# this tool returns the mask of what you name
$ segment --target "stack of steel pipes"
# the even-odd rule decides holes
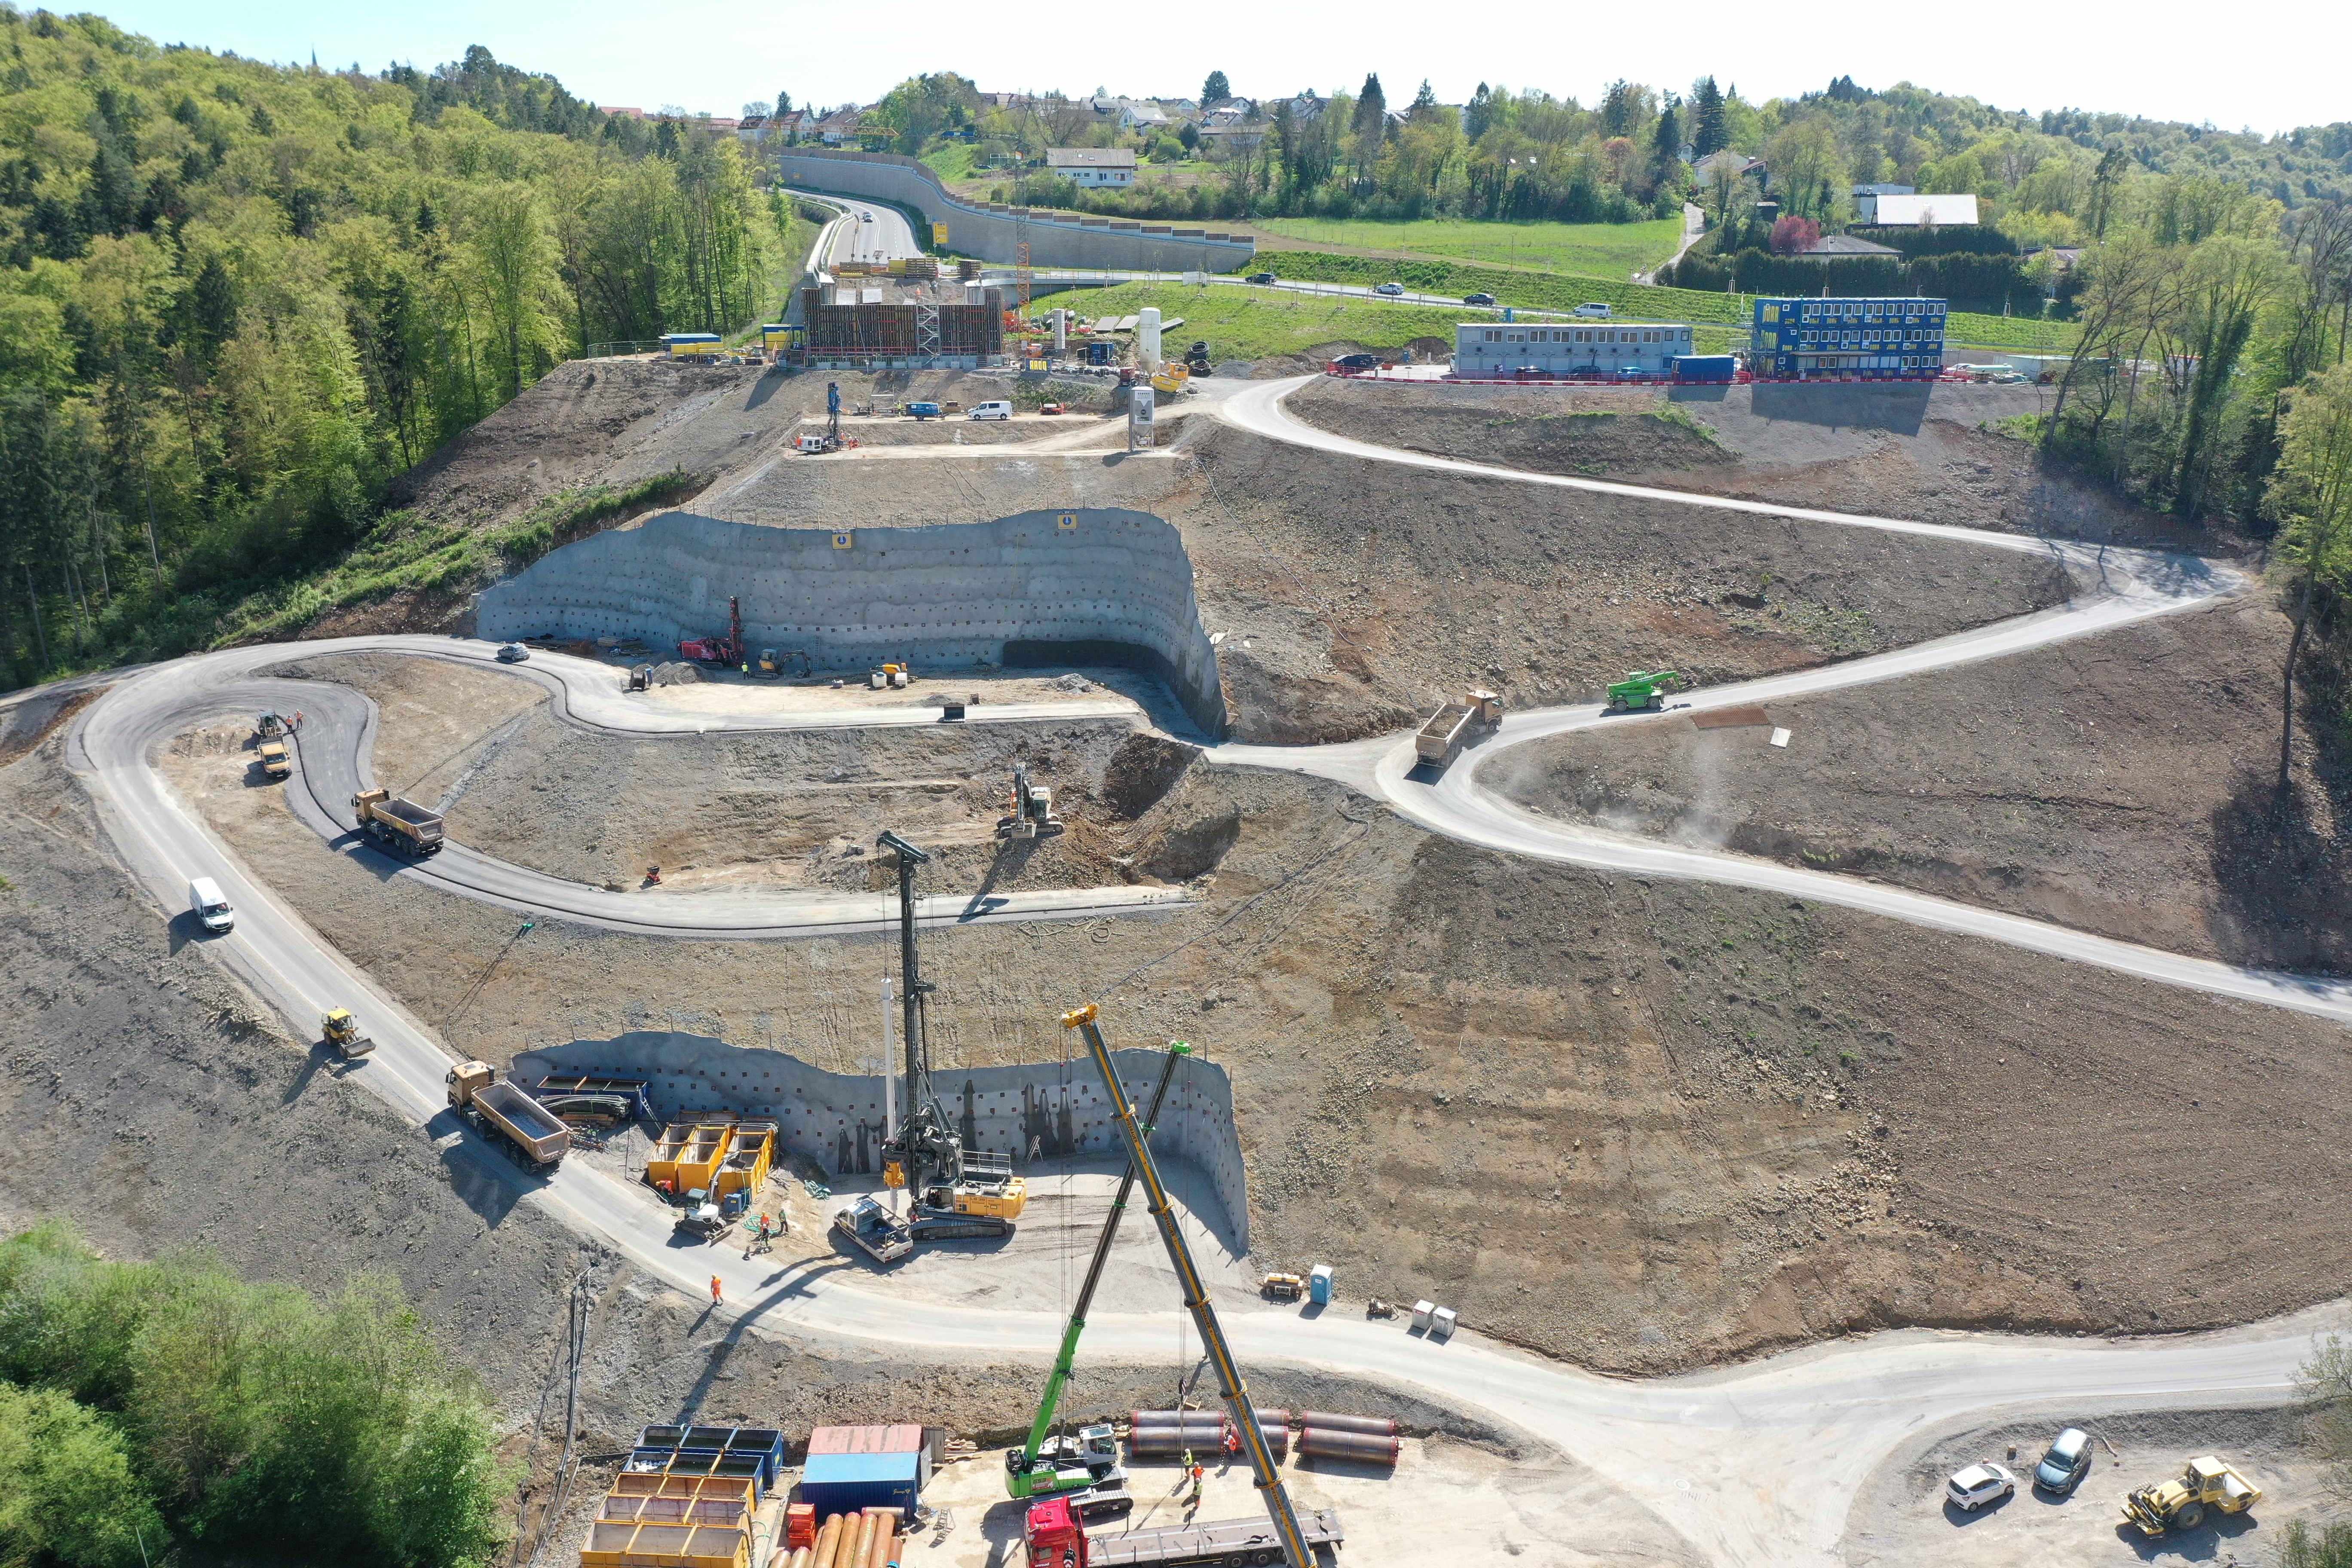
[[[875,1508],[855,1514],[838,1514],[829,1517],[816,1531],[814,1545],[792,1551],[785,1568],[885,1568],[900,1558],[899,1510]]]
[[[1131,1458],[1179,1458],[1188,1448],[1203,1463],[1222,1453],[1230,1421],[1222,1411],[1134,1411],[1129,1412],[1128,1446]],[[1289,1450],[1288,1410],[1263,1409],[1256,1411],[1263,1436],[1277,1460],[1286,1458]]]
[[[1301,1416],[1300,1451],[1303,1457],[1342,1458],[1394,1466],[1402,1447],[1395,1422],[1391,1418],[1349,1415],[1307,1410]]]

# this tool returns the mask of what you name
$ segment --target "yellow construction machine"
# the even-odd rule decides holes
[[[325,1043],[334,1047],[344,1060],[350,1060],[373,1050],[373,1039],[362,1033],[352,1014],[346,1008],[336,1008],[324,1015],[322,1020],[322,1034]]]
[[[2263,1495],[2259,1488],[2222,1458],[2210,1455],[2190,1458],[2179,1478],[2133,1490],[2126,1496],[2121,1508],[2125,1518],[2147,1537],[2159,1537],[2169,1529],[2194,1530],[2210,1514],[2237,1514],[2250,1509]]]

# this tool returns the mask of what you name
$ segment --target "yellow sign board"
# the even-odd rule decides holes
[[[936,222],[931,226],[932,233],[932,244],[935,248],[944,249],[948,246],[949,226],[942,222]]]
[[[1057,528],[1064,531],[1075,531],[1077,526],[1077,518],[1076,513],[1059,513],[1057,517]]]
[[[833,533],[833,547],[838,550],[854,548],[854,533],[847,531],[839,531]]]

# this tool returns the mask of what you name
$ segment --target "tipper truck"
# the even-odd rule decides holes
[[[1472,688],[1459,700],[1447,702],[1422,726],[1416,736],[1417,762],[1441,770],[1456,759],[1472,736],[1497,727],[1503,715],[1503,700],[1496,693]]]
[[[1266,1520],[1245,1520],[1124,1531],[1088,1537],[1073,1517],[1070,1498],[1057,1497],[1034,1504],[1026,1515],[1024,1530],[1028,1568],[1213,1568],[1232,1564],[1265,1565],[1286,1561],[1276,1532]],[[1344,1539],[1335,1510],[1303,1511],[1298,1520],[1302,1536],[1318,1562],[1334,1552]]]
[[[496,1068],[481,1061],[467,1061],[450,1069],[446,1076],[448,1103],[484,1134],[505,1148],[511,1157],[534,1173],[552,1172],[571,1146],[571,1130],[559,1117],[515,1084],[499,1080]]]
[[[404,799],[393,796],[387,790],[377,788],[358,792],[351,799],[359,829],[381,846],[404,855],[419,857],[437,852],[444,845],[444,821],[441,816]]]

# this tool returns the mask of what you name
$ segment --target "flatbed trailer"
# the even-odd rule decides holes
[[[1054,1568],[1073,1558],[1079,1568],[1257,1568],[1287,1561],[1271,1521],[1258,1518],[1087,1535],[1083,1552],[1066,1559],[1058,1553],[1071,1544],[1051,1525],[1030,1531],[1030,1568]],[[1301,1534],[1317,1563],[1332,1556],[1345,1540],[1336,1510],[1302,1510],[1297,1517]],[[1032,1520],[1061,1504],[1066,1510],[1066,1500],[1056,1499],[1033,1509]]]

